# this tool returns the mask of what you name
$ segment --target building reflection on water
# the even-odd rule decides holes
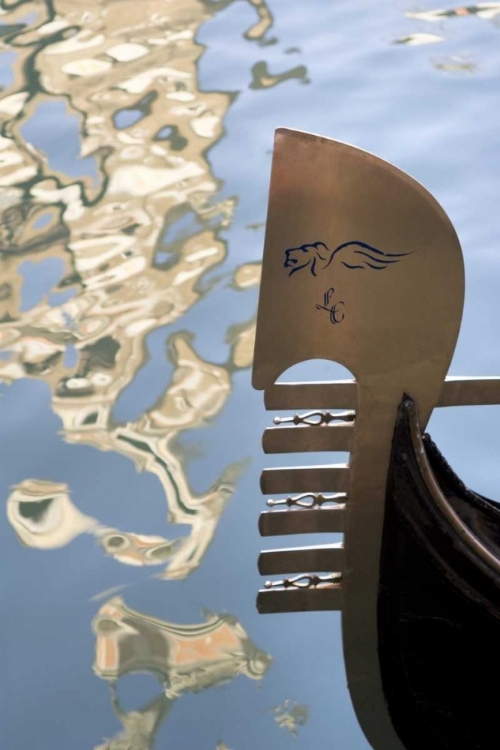
[[[251,364],[255,321],[228,323],[229,360],[215,365],[198,355],[190,332],[177,332],[168,338],[168,353],[173,366],[172,379],[159,399],[133,422],[116,423],[113,406],[147,363],[147,335],[178,321],[214,287],[207,274],[225,261],[228,248],[220,232],[231,225],[237,197],[220,197],[221,183],[213,173],[206,154],[224,133],[224,119],[234,95],[199,89],[197,63],[204,48],[194,40],[201,24],[231,2],[143,0],[116,3],[94,0],[84,5],[71,1],[2,3],[3,45],[16,53],[12,84],[0,97],[0,238],[2,281],[0,288],[0,379],[7,384],[28,377],[48,384],[53,412],[61,419],[64,441],[126,456],[139,470],[154,473],[164,491],[167,525],[152,536],[121,527],[119,517],[112,528],[82,513],[71,499],[71,487],[44,477],[28,477],[11,489],[7,504],[7,518],[22,544],[42,551],[63,547],[82,534],[93,534],[102,552],[125,565],[161,567],[160,579],[183,579],[201,564],[244,467],[243,460],[227,466],[213,485],[200,494],[191,490],[178,437],[185,431],[212,423],[231,395],[233,373]],[[99,748],[147,750],[175,700],[184,693],[204,690],[242,675],[260,681],[272,660],[255,646],[240,623],[232,615],[210,615],[198,626],[175,625],[129,609],[119,597],[103,605],[92,623],[96,638],[95,674],[110,683],[113,709],[124,730]],[[122,674],[139,671],[154,674],[162,685],[162,693],[141,708],[126,713],[121,707],[116,684]],[[274,21],[264,0],[247,0],[256,12],[256,22],[244,33],[249,42],[274,43],[267,35]],[[28,268],[38,269],[49,261],[59,277],[40,292],[37,302],[26,297]],[[259,282],[260,264],[240,265],[226,282],[243,294]],[[269,74],[264,67],[259,75],[249,72],[249,85],[270,86],[292,77],[305,77],[305,68]],[[61,154],[58,141],[61,123],[75,130],[78,144],[73,153],[66,140]],[[176,523],[189,527],[187,536],[175,535]]]
[[[280,706],[275,706],[270,710],[274,715],[274,719],[276,723],[281,729],[289,731],[294,736],[298,736],[298,727],[306,724],[308,719],[309,711],[307,705],[300,705],[288,699]]]
[[[7,358],[0,360],[0,376],[6,383],[27,377],[41,379],[50,386],[53,409],[62,421],[65,440],[127,455],[139,469],[155,473],[164,489],[170,522],[190,525],[190,536],[172,541],[85,522],[65,492],[48,501],[38,481],[34,499],[21,501],[15,498],[32,489],[25,483],[14,490],[9,502],[9,518],[23,542],[38,547],[58,546],[84,530],[96,534],[105,552],[124,564],[146,565],[167,563],[165,578],[182,578],[198,566],[215,533],[217,522],[233,492],[242,465],[228,466],[214,486],[199,496],[191,491],[175,439],[183,431],[206,424],[221,411],[231,391],[231,372],[250,365],[254,330],[253,321],[228,328],[231,358],[225,366],[214,365],[198,357],[188,334],[177,334],[168,342],[175,373],[162,398],[133,424],[117,425],[111,416],[114,404],[147,361],[146,337],[154,330],[176,322],[211,289],[203,277],[225,259],[227,249],[219,231],[231,223],[236,198],[217,199],[220,186],[206,158],[207,149],[220,138],[231,95],[197,90],[197,64],[202,48],[193,41],[198,27],[218,6],[194,1],[168,3],[168,17],[163,2],[94,3],[85,10],[61,0],[54,16],[50,5],[28,4],[37,14],[37,21],[25,27],[15,21],[28,10],[25,4],[9,13],[13,34],[4,37],[18,54],[15,86],[0,102],[4,125],[1,141],[1,238],[5,284],[1,287],[0,345]],[[45,106],[60,102],[80,126],[80,153],[65,174],[53,168],[54,156],[35,147],[23,135]],[[22,310],[23,265],[28,258],[33,262],[58,259],[64,272],[39,304]],[[262,41],[273,20],[264,2],[252,1],[260,20],[245,36]],[[258,283],[259,265],[251,264],[237,269],[233,283],[241,291]],[[43,509],[30,522],[19,512],[31,502]],[[86,163],[91,173],[74,180],[68,174]],[[67,365],[68,355],[76,357],[76,364]]]
[[[186,692],[198,692],[208,687],[223,684],[240,674],[256,680],[260,680],[270,666],[271,658],[254,645],[239,622],[231,615],[207,615],[206,621],[198,625],[178,625],[154,618],[128,608],[121,597],[114,597],[102,606],[94,619],[93,628],[96,635],[96,654],[94,670],[99,677],[114,682],[122,675],[137,672],[147,672],[155,676],[163,685],[168,698],[176,699]]]
[[[82,515],[69,499],[69,487],[35,479],[27,480],[13,489],[8,502],[8,518],[25,545],[46,549],[62,546],[84,531],[94,533],[103,550],[120,562],[132,565],[166,565],[163,578],[183,578],[198,567],[214,536],[219,519],[232,495],[244,462],[235,463],[227,467],[211,488],[200,496],[192,492],[187,479],[182,459],[171,445],[181,432],[201,425],[217,414],[224,405],[230,392],[230,379],[227,369],[204,362],[195,353],[186,334],[179,333],[170,339],[170,350],[175,366],[171,383],[158,403],[142,415],[136,423],[116,426],[102,418],[95,400],[82,397],[54,398],[53,407],[65,426],[65,437],[69,442],[90,444],[100,449],[115,451],[129,458],[139,470],[146,470],[156,475],[164,490],[168,511],[168,521],[173,524],[185,524],[191,527],[190,535],[173,540],[103,527],[98,521]],[[248,344],[250,325],[237,336],[233,349],[234,357],[243,364],[251,349]]]
[[[481,2],[474,5],[460,6],[449,9],[438,9],[406,12],[405,16],[416,19],[433,22],[438,22],[447,18],[462,18],[468,16],[476,16],[483,19],[492,20],[500,15],[500,2]]]
[[[219,615],[207,614],[204,622],[194,625],[181,625],[164,621],[130,609],[120,597],[113,597],[101,607],[93,622],[93,629],[96,636],[96,651],[94,669],[95,675],[110,682],[113,709],[124,730],[116,737],[99,746],[96,750],[127,749],[147,750],[153,746],[154,737],[176,699],[189,692],[194,693],[229,682],[240,675],[257,681],[261,680],[271,665],[271,657],[256,647],[236,618],[228,614]],[[127,712],[122,709],[116,687],[117,680],[123,675],[138,672],[152,674],[163,686],[163,692],[140,709]]]
[[[71,501],[67,484],[44,480],[28,479],[13,487],[7,502],[7,516],[19,539],[24,545],[34,548],[47,550],[64,546],[81,534],[95,529],[97,525],[96,520],[81,513]]]

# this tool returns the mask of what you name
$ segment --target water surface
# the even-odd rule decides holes
[[[430,189],[453,219],[464,249],[468,287],[463,326],[451,372],[455,374],[500,374],[498,313],[500,262],[495,233],[500,167],[499,2],[486,9],[435,8],[428,0],[418,9],[409,2],[357,0],[154,0],[5,2],[0,5],[0,190],[2,270],[0,288],[1,492],[6,508],[1,529],[4,558],[2,593],[4,678],[1,713],[6,747],[145,750],[155,747],[240,750],[325,747],[361,750],[368,746],[357,725],[346,690],[338,613],[258,617],[253,603],[259,586],[257,517],[264,504],[258,490],[261,432],[271,420],[249,382],[273,132],[280,125],[313,131],[369,149],[409,172]],[[498,497],[498,407],[441,411],[432,418],[432,435],[466,482],[479,491]]]

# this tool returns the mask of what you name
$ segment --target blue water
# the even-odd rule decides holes
[[[63,100],[54,99],[40,104],[29,118],[24,121],[21,127],[21,133],[26,142],[33,146],[47,157],[49,167],[60,171],[69,176],[75,177],[88,176],[97,184],[98,178],[95,159],[88,157],[81,159],[79,155],[80,151],[80,129],[77,116],[68,112]]]
[[[186,198],[184,216],[170,215],[175,199],[108,195],[105,183],[97,204],[63,216],[70,239],[51,236],[42,211],[47,201],[62,211],[66,197],[33,198],[43,204],[32,223],[42,243],[36,249],[17,235],[8,244],[18,249],[4,258],[5,277],[14,289],[3,328],[16,329],[22,342],[38,335],[62,357],[34,370],[24,366],[38,359],[14,343],[4,348],[22,369],[0,370],[1,494],[6,502],[12,487],[29,478],[68,484],[72,505],[107,528],[170,539],[186,537],[192,527],[167,521],[168,498],[147,464],[135,463],[114,434],[128,424],[139,434],[143,420],[182,374],[172,352],[177,336],[186,333],[197,358],[226,372],[230,389],[218,408],[193,407],[195,415],[172,446],[194,494],[204,495],[231,464],[248,460],[199,565],[179,581],[160,578],[163,567],[129,566],[104,553],[96,534],[83,530],[61,546],[44,549],[22,545],[5,514],[0,525],[3,553],[1,658],[4,669],[0,707],[5,747],[26,750],[34,746],[55,750],[103,748],[214,750],[219,742],[232,750],[279,750],[287,748],[368,748],[353,712],[345,682],[338,613],[258,616],[254,601],[261,582],[255,563],[263,543],[257,533],[257,516],[264,507],[258,481],[262,467],[280,463],[263,459],[260,436],[270,421],[260,394],[251,390],[249,363],[240,369],[232,363],[230,327],[251,321],[256,309],[257,289],[235,290],[232,274],[241,266],[261,259],[274,128],[284,126],[320,133],[375,152],[421,181],[438,199],[456,227],[464,251],[467,285],[464,319],[450,374],[500,375],[499,325],[500,256],[497,246],[498,177],[500,172],[500,28],[492,21],[472,16],[431,23],[404,16],[415,7],[409,2],[267,0],[274,22],[259,43],[242,36],[256,21],[255,8],[241,0],[217,11],[193,2],[174,29],[194,28],[200,53],[192,86],[198,102],[208,92],[223,92],[205,106],[222,118],[222,137],[208,137],[198,157],[189,123],[172,110],[190,104],[161,95],[152,106],[154,122],[135,116],[134,103],[147,92],[127,94],[117,85],[152,67],[146,55],[100,76],[59,76],[62,64],[85,57],[107,62],[104,46],[53,56],[46,52],[62,38],[46,36],[32,66],[41,73],[40,84],[20,64],[23,34],[37,38],[37,18],[30,18],[20,35],[7,39],[1,78],[5,96],[27,89],[32,97],[17,116],[4,113],[6,132],[27,164],[35,151],[39,171],[32,183],[42,189],[75,186],[81,177],[102,188],[102,176],[131,164],[162,166],[165,157],[152,153],[153,135],[177,117],[184,142],[167,152],[202,164],[215,185],[207,206],[235,198],[234,215],[224,222],[220,212],[209,216]],[[204,622],[203,610],[234,615],[252,642],[274,660],[260,681],[238,676],[198,692],[183,691],[157,731],[134,736],[134,744],[117,744],[125,725],[114,713],[106,680],[92,671],[96,638],[90,623],[100,608],[116,594],[143,616],[181,625]],[[134,281],[143,271],[108,286],[93,286],[94,275],[117,263],[103,244],[101,270],[78,267],[88,250],[75,251],[72,243],[115,236],[134,237],[150,268],[166,265],[158,277],[169,300],[171,277],[166,275],[179,261],[179,247],[203,231],[215,232],[207,243],[220,242],[228,251],[224,259],[201,275],[197,302],[185,295],[185,309],[174,319],[163,319],[160,308],[141,308],[155,291],[135,292]],[[500,497],[496,455],[500,451],[499,406],[442,410],[430,422],[432,436],[466,483],[488,496]],[[116,382],[107,419],[91,439],[70,421],[58,390],[63,379],[83,380],[94,374]],[[102,4],[89,2],[89,36],[104,33],[108,47],[125,42],[140,44],[166,33],[164,28],[143,32],[128,0],[120,0],[120,14],[105,17]],[[121,676],[115,682],[123,710],[129,715],[163,692],[163,685],[137,656],[141,671]],[[84,328],[105,315],[118,322],[103,333],[119,343],[115,364],[90,348],[97,342]],[[287,702],[308,706],[308,720],[293,732],[278,725],[272,708]],[[140,336],[139,351],[128,351],[128,322],[142,323],[154,317],[157,323]],[[441,42],[416,46],[393,43],[417,32],[442,35]],[[267,88],[252,85],[254,65],[264,62],[275,83]],[[193,43],[187,40],[178,55],[166,55],[154,64],[180,68]],[[27,200],[31,185],[21,179],[17,196],[2,189],[0,197],[11,205]],[[81,12],[55,0],[55,9],[72,24],[81,24]],[[119,317],[107,303],[126,305],[132,301],[138,311]],[[91,128],[96,142],[84,158],[79,151]],[[17,24],[22,8],[0,16],[3,24]],[[149,247],[149,216],[157,222],[157,236]],[[44,307],[62,314],[61,323],[47,318]],[[81,268],[66,290],[57,284]],[[150,2],[150,12],[164,13],[161,2]],[[214,657],[202,657],[200,664],[212,670]],[[0,186],[10,184],[6,170],[0,172]],[[119,130],[135,141],[118,140]],[[288,80],[280,75],[298,68]]]

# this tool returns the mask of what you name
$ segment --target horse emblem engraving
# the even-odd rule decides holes
[[[386,253],[366,243],[359,241],[350,241],[340,245],[332,251],[322,242],[307,244],[285,250],[285,258],[284,267],[289,270],[289,276],[309,267],[310,273],[314,276],[339,262],[344,266],[352,270],[363,269],[384,270],[393,264],[397,263],[404,257],[408,255],[413,251],[401,253]]]
[[[358,270],[371,269],[377,271],[384,270],[399,262],[414,251],[399,253],[386,253],[366,243],[359,241],[350,241],[340,245],[331,251],[325,243],[320,241],[309,244],[305,244],[285,250],[285,257],[284,268],[288,270],[289,277],[298,272],[307,269],[315,277],[329,267],[339,263],[351,270]],[[333,302],[335,290],[332,286],[323,294],[323,304],[316,304],[315,309],[328,312],[332,324],[337,325],[345,319],[344,301]]]

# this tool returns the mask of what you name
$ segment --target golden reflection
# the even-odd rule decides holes
[[[308,707],[304,704],[300,705],[291,700],[287,699],[282,706],[275,706],[270,710],[274,715],[274,719],[277,725],[282,729],[288,730],[293,736],[297,736],[298,732],[298,727],[305,725],[308,719]]]
[[[209,490],[196,496],[189,487],[177,438],[182,430],[205,425],[221,411],[231,391],[231,372],[251,365],[255,321],[229,326],[226,338],[232,351],[225,366],[213,365],[196,356],[188,333],[176,334],[168,345],[175,368],[173,380],[157,403],[134,423],[117,426],[112,417],[113,406],[147,361],[146,336],[156,329],[170,325],[189,311],[212,287],[205,274],[225,260],[227,250],[218,233],[231,224],[236,198],[218,199],[219,184],[205,155],[223,133],[223,119],[233,98],[227,93],[197,89],[197,63],[203,48],[193,40],[199,27],[211,14],[229,3],[189,1],[95,2],[83,9],[70,0],[58,0],[55,13],[51,3],[24,3],[6,13],[12,32],[2,39],[18,56],[13,70],[14,84],[0,99],[2,134],[0,141],[0,243],[4,281],[0,288],[0,363],[0,378],[8,383],[27,377],[44,380],[51,389],[53,409],[62,421],[65,441],[118,452],[157,476],[165,492],[169,522],[190,525],[189,536],[173,540],[105,527],[93,520],[86,526],[65,489],[65,512],[57,516],[57,533],[15,514],[17,488],[9,501],[9,519],[24,543],[48,549],[66,543],[83,531],[94,533],[103,551],[126,565],[158,565],[167,562],[165,578],[183,577],[197,567],[213,538],[219,518],[233,492],[242,464],[229,466]],[[52,112],[78,124],[80,152],[62,166],[56,158],[57,143],[33,142],[50,124],[44,120]],[[25,260],[39,263],[48,258],[59,261],[63,276],[35,305],[23,299]],[[264,1],[250,0],[260,19],[246,34],[247,38],[262,41],[273,20]],[[258,284],[260,264],[245,264],[236,271],[232,287],[242,291]],[[280,74],[266,86],[306,72],[300,68]],[[23,26],[27,13],[33,13],[36,20]]]
[[[450,9],[440,9],[406,12],[405,16],[415,20],[440,23],[443,29],[442,21],[449,19],[473,16],[498,23],[500,15],[500,2],[482,2],[475,5],[457,7]],[[474,61],[470,60],[467,55],[454,55],[437,59],[430,59],[434,68],[446,72],[471,73],[475,72],[477,65]],[[411,46],[418,46],[437,43],[445,40],[444,33],[415,32],[395,39],[392,44]]]
[[[260,283],[262,268],[262,264],[260,263],[250,263],[240,266],[236,271],[234,275],[234,284],[236,288],[241,290],[258,286]]]
[[[273,17],[267,4],[266,0],[244,0],[250,5],[254,7],[258,16],[258,21],[243,33],[245,38],[254,41],[258,41],[262,44],[272,44],[278,40],[274,39],[265,40],[265,34],[273,26]],[[200,0],[206,7],[215,10],[220,10],[232,5],[235,0]]]
[[[241,625],[232,615],[207,614],[205,622],[195,625],[181,625],[168,622],[130,609],[121,597],[114,597],[102,605],[93,622],[93,629],[96,636],[96,651],[94,669],[97,676],[113,682],[126,673],[147,672],[156,677],[164,687],[166,696],[171,699],[177,698],[186,692],[194,692],[225,683],[242,674],[251,679],[260,680],[270,667],[271,657],[256,647],[250,639]]]
[[[297,66],[280,73],[272,74],[269,70],[266,61],[259,61],[253,65],[251,72],[252,74],[252,81],[249,88],[256,89],[265,89],[273,87],[284,81],[292,79],[298,79],[300,83],[307,84],[310,82],[307,76],[307,68],[302,65]]]
[[[252,363],[255,340],[255,317],[249,322],[232,326],[228,330],[226,340],[231,346],[231,359],[235,367],[241,369],[250,367]]]
[[[476,16],[490,21],[500,15],[500,2],[480,2],[475,5],[465,6],[461,6],[450,9],[439,9],[424,11],[407,12],[405,15],[410,18],[433,22],[438,22],[446,18],[457,18],[469,16]]]
[[[412,46],[419,46],[428,44],[439,43],[445,39],[444,35],[427,33],[419,33],[417,32],[394,40],[393,44]]]
[[[436,58],[431,60],[432,63],[437,70],[441,70],[445,72],[460,73],[474,73],[477,68],[477,64],[466,55],[451,55],[453,56]]]
[[[254,316],[250,321],[243,323],[230,326],[227,332],[226,340],[231,346],[231,361],[234,368],[241,369],[250,367],[252,363],[255,338],[255,333],[256,321]],[[261,276],[262,267],[262,263],[250,263],[240,266],[236,271],[233,278],[233,286],[239,290],[245,290],[259,285]]]
[[[266,0],[248,0],[251,5],[255,8],[259,17],[259,21],[253,26],[245,32],[245,37],[252,40],[262,39],[265,34],[273,24],[273,17],[265,1]]]
[[[200,565],[245,464],[242,460],[225,467],[211,486],[195,494],[186,473],[187,452],[178,439],[187,430],[208,426],[221,412],[231,395],[233,374],[251,363],[256,322],[228,318],[226,338],[230,354],[222,364],[211,363],[197,353],[194,335],[188,331],[167,332],[225,277],[214,270],[226,260],[227,248],[221,232],[231,225],[237,197],[220,195],[221,183],[206,155],[224,133],[224,119],[235,95],[199,87],[197,66],[204,47],[195,40],[201,25],[233,0],[120,0],[8,2],[0,1],[3,30],[0,47],[14,53],[11,85],[0,94],[0,379],[8,385],[26,377],[45,382],[66,442],[118,453],[157,478],[165,498],[166,521],[188,528],[188,534],[141,533],[141,529],[124,529],[117,517],[110,526],[79,511],[66,484],[30,477],[12,487],[7,503],[8,520],[22,544],[41,550],[60,548],[84,533],[94,538],[97,550],[124,565],[156,567],[160,579],[183,579]],[[271,658],[255,646],[239,622],[230,615],[209,615],[201,625],[177,625],[129,609],[118,595],[102,605],[93,623],[96,640],[95,674],[110,682],[112,706],[123,731],[99,745],[99,750],[148,750],[178,696],[228,682],[240,674],[259,682],[270,667]],[[174,368],[169,382],[138,417],[119,424],[112,413],[118,399],[149,364],[149,334],[164,328],[168,356]],[[123,674],[148,671],[162,683],[162,693],[137,710],[123,710],[115,684]],[[265,0],[247,0],[257,15],[244,37],[263,46],[277,41],[268,35],[274,21]],[[252,88],[269,88],[293,77],[307,83],[304,65],[271,74],[262,60],[251,71]],[[249,293],[259,284],[260,264],[249,262],[235,269],[229,290],[235,295]],[[59,279],[44,283],[48,261]]]
[[[124,728],[113,738],[107,740],[95,747],[95,750],[152,750],[156,734],[169,712],[173,702],[162,693],[137,710],[127,712],[122,709],[117,693],[113,685],[110,685],[113,712]]]
[[[98,525],[96,520],[81,513],[70,500],[67,484],[33,479],[28,479],[13,488],[7,503],[7,515],[21,542],[27,546],[40,549],[52,549],[64,546],[81,533],[93,530]]]
[[[230,378],[226,368],[208,363],[197,356],[191,344],[189,334],[179,332],[170,339],[169,350],[174,366],[172,380],[162,398],[135,423],[115,426],[108,425],[108,404],[98,400],[87,390],[86,399],[72,395],[71,389],[63,396],[54,397],[53,406],[65,426],[65,435],[68,442],[85,443],[100,449],[116,451],[133,461],[138,470],[147,470],[156,475],[162,486],[168,505],[168,522],[175,524],[184,524],[191,527],[190,535],[172,540],[159,536],[150,536],[108,528],[80,513],[70,500],[67,486],[33,479],[27,480],[13,490],[8,500],[8,517],[20,539],[29,546],[47,549],[65,545],[82,532],[93,533],[105,553],[121,563],[138,566],[166,565],[162,577],[168,579],[184,577],[198,567],[214,536],[220,517],[233,493],[244,462],[238,462],[227,467],[208,492],[198,495],[191,490],[181,461],[173,444],[182,431],[204,425],[219,412],[225,404],[231,388]],[[74,389],[78,393],[90,388],[93,382],[83,375]],[[101,363],[112,360],[112,354],[104,348],[97,357]]]
[[[94,671],[97,676],[108,681],[112,689],[112,703],[115,714],[122,724],[123,730],[118,736],[98,746],[95,750],[128,749],[147,750],[152,747],[155,735],[175,700],[186,693],[196,693],[228,682],[241,675],[260,682],[272,663],[270,656],[255,646],[240,623],[231,615],[207,614],[204,622],[193,625],[174,624],[130,609],[121,597],[114,597],[102,605],[92,624],[96,639]],[[162,684],[164,692],[139,710],[126,712],[121,708],[115,684],[122,675],[141,672],[151,674]]]

